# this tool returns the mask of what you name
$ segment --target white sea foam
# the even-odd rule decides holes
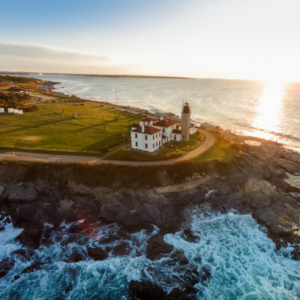
[[[146,249],[149,238],[159,231],[156,227],[150,234],[143,230],[126,236],[122,241],[130,244],[130,254],[123,256],[116,256],[112,250],[121,241],[113,238],[118,234],[119,227],[115,224],[98,227],[100,241],[84,235],[74,240],[68,230],[69,226],[62,226],[60,231],[53,231],[51,237],[52,243],[48,246],[43,245],[37,251],[31,262],[16,258],[16,264],[6,276],[0,279],[0,299],[7,299],[128,299],[128,285],[131,280],[150,280],[159,285],[168,292],[177,287],[182,288],[186,266],[182,266],[175,262],[167,255],[156,261],[151,261],[146,258]],[[221,214],[213,213],[204,208],[195,211],[189,223],[185,224],[180,232],[165,235],[165,241],[184,253],[189,262],[200,270],[204,267],[211,272],[210,280],[196,285],[198,299],[297,299],[300,295],[300,262],[291,260],[291,246],[278,252],[274,244],[266,235],[266,231],[260,228],[251,215],[239,215],[235,213]],[[2,249],[6,249],[8,258],[12,246],[21,248],[14,238],[21,230],[13,228],[12,224],[6,224],[6,239],[0,241]],[[87,256],[87,247],[100,247],[108,251],[109,257],[103,261],[95,261]],[[21,275],[22,270],[33,262],[41,261],[45,263],[41,270]],[[198,242],[190,243],[183,239],[185,228],[190,228],[195,236],[199,238]],[[69,263],[63,262],[74,252],[82,253],[84,260],[77,263]],[[20,274],[20,279],[13,280],[13,276]],[[109,242],[104,242],[108,237],[112,238]]]

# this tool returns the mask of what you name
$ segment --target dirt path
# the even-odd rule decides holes
[[[121,165],[136,166],[159,165],[166,165],[173,164],[177,162],[187,160],[195,157],[201,154],[207,150],[212,147],[216,140],[212,134],[208,132],[203,130],[198,130],[205,135],[206,139],[202,145],[185,155],[181,157],[169,160],[161,161],[140,162],[136,161],[125,161],[103,160],[102,158],[86,156],[57,155],[51,154],[30,153],[22,152],[16,152],[15,151],[13,155],[12,152],[8,152],[0,153],[0,158],[9,161],[29,161],[36,162],[59,163],[87,163],[100,165],[101,164],[108,164]]]

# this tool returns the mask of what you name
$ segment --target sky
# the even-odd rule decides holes
[[[39,0],[0,0],[0,71],[11,71],[92,74],[115,74],[194,77],[199,78],[225,78],[267,80],[300,81],[300,0],[294,0],[84,0],[53,0],[49,1]]]

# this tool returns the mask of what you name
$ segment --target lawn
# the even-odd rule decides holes
[[[231,146],[231,142],[225,139],[222,139],[218,138],[215,144],[209,149],[205,152],[198,156],[193,159],[194,162],[201,162],[215,160],[215,159],[220,161],[227,162],[231,161],[234,157],[239,155],[239,150],[238,150]]]
[[[107,107],[100,107],[100,103],[90,102],[86,101],[84,105],[45,103],[38,104],[39,110],[34,112],[30,112],[20,115],[0,114],[0,147],[5,148],[35,150],[77,152],[105,153],[108,149],[114,146],[119,146],[123,141],[123,133],[129,135],[129,131],[132,123],[138,123],[142,117],[137,115],[124,112],[118,112],[122,119],[117,121],[114,117],[118,114],[117,110],[111,109]],[[78,119],[73,117],[73,113],[78,113],[83,116]]]
[[[137,151],[133,151],[125,150],[122,149],[113,153],[105,158],[106,160],[110,160],[131,161],[158,161],[170,159],[174,158],[179,157],[187,153],[187,152],[165,148],[155,155],[148,154]]]

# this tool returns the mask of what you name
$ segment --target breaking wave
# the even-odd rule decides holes
[[[69,229],[72,224],[63,224],[58,231],[53,231],[50,225],[46,225],[43,240],[43,245],[27,260],[20,256],[13,254],[14,250],[22,249],[27,250],[14,239],[23,230],[14,228],[7,217],[0,223],[5,229],[0,232],[0,260],[11,257],[15,260],[15,264],[5,276],[0,279],[0,299],[128,299],[128,287],[131,280],[150,280],[159,285],[167,292],[177,287],[182,288],[184,279],[183,275],[186,267],[174,262],[170,253],[155,262],[146,258],[147,243],[151,236],[160,230],[154,226],[152,233],[148,233],[144,230],[131,234],[124,234],[120,240],[119,225],[113,224],[95,227],[98,233],[97,238],[82,234],[76,235],[70,233]],[[300,295],[300,263],[291,259],[291,248],[286,248],[277,252],[275,244],[266,236],[266,230],[258,225],[251,215],[241,215],[234,213],[220,214],[202,209],[197,209],[192,215],[190,222],[183,225],[182,230],[174,234],[168,234],[164,236],[165,241],[184,253],[189,262],[199,270],[204,267],[210,272],[210,279],[205,282],[201,282],[196,285],[197,299],[298,299]],[[101,261],[95,261],[87,255],[87,247],[100,247],[108,253],[108,259]],[[117,255],[113,250],[115,246],[126,243],[131,251],[126,255]],[[35,262],[40,262],[44,263],[41,269],[30,273],[21,274],[23,270]],[[84,260],[76,263],[67,263],[68,259],[72,253],[79,253]],[[195,242],[187,242],[184,234],[186,229],[191,229],[194,236],[198,237]]]

